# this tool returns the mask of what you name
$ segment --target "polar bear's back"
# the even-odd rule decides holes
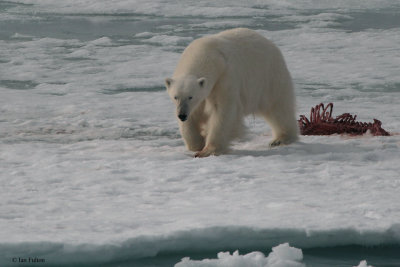
[[[270,41],[258,33],[252,30],[241,28],[227,30],[214,36],[218,39],[220,45],[219,49],[224,55],[231,88],[236,84],[240,86],[236,89],[240,91],[242,105],[245,113],[256,113],[261,109],[267,109],[272,105],[271,101],[276,101],[285,97],[285,103],[291,103],[294,107],[294,98],[291,78],[280,50]]]
[[[283,57],[279,49],[270,41],[255,31],[243,28],[234,29],[225,31],[211,37],[211,38],[215,38],[218,44],[218,48],[223,55],[227,65],[232,71],[236,71],[244,75],[247,79],[251,77],[251,79],[261,81],[262,77],[270,79],[275,70],[281,70],[281,64],[284,63]]]
[[[262,47],[264,49],[267,47],[274,47],[274,45],[267,39],[255,31],[245,28],[234,28],[236,29],[227,30],[214,35],[213,36],[217,38],[221,38],[231,42],[230,46],[236,46],[241,49],[246,48],[254,48],[258,46]]]

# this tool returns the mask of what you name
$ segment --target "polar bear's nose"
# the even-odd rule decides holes
[[[187,119],[187,115],[185,114],[179,114],[178,117],[181,121],[185,121]]]

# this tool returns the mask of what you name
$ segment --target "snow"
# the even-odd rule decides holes
[[[273,248],[271,253],[266,258],[263,253],[259,252],[254,252],[241,256],[237,250],[232,255],[228,252],[225,253],[223,252],[218,253],[218,259],[207,259],[200,261],[191,261],[190,258],[183,258],[180,263],[176,264],[175,267],[245,267],[304,267],[305,265],[299,262],[303,259],[302,250],[291,247],[286,243]]]
[[[159,36],[154,36],[148,39],[142,40],[142,42],[147,43],[152,43],[162,45],[166,45],[164,46],[171,45],[175,45],[188,43],[194,39],[190,37],[189,37],[167,36],[169,35],[157,35]]]
[[[361,261],[359,265],[356,267],[373,267],[371,266],[366,264],[368,263],[364,260],[365,261]]]
[[[400,98],[399,57],[400,29],[397,22],[399,6],[397,1],[340,1],[340,8],[331,1],[270,1],[265,5],[257,1],[219,1],[190,1],[183,6],[179,1],[75,1],[23,0],[0,2],[0,266],[13,266],[12,257],[41,257],[51,264],[98,264],[156,258],[169,253],[178,256],[165,266],[223,266],[227,264],[245,266],[277,266],[287,259],[294,266],[308,265],[307,249],[346,246],[400,246],[400,164]],[[303,136],[293,145],[270,149],[271,130],[264,121],[250,116],[246,120],[249,132],[245,139],[236,141],[227,155],[198,159],[185,149],[179,133],[173,106],[163,87],[164,78],[170,76],[183,49],[193,39],[228,28],[251,27],[274,41],[281,48],[294,79],[297,99],[297,114],[309,114],[310,108],[320,103],[334,102],[333,117],[348,111],[362,121],[382,120],[383,128],[393,134],[389,137]],[[367,254],[347,266],[379,266]],[[376,19],[364,19],[372,13]]]

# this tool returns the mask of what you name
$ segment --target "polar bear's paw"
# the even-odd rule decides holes
[[[222,154],[222,152],[218,150],[213,146],[206,146],[200,151],[196,153],[194,157],[198,158],[207,157],[213,155],[217,156],[218,155]]]
[[[272,140],[269,144],[270,147],[274,147],[279,146],[284,144],[281,139],[274,139],[276,140]]]
[[[211,155],[215,155],[215,151],[210,150],[206,149],[204,149],[196,153],[194,157],[198,158],[207,157]]]
[[[297,140],[297,136],[295,134],[294,136],[287,137],[289,136],[284,136],[277,138],[273,139],[269,144],[270,147],[273,147],[287,145],[292,143],[296,141]]]

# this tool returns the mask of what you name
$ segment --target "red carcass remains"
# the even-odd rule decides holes
[[[374,119],[373,123],[360,122],[356,121],[356,115],[352,115],[348,113],[345,113],[335,118],[332,118],[333,103],[329,103],[325,108],[323,103],[311,108],[310,119],[303,115],[301,115],[298,121],[301,135],[325,135],[338,134],[361,135],[368,131],[375,136],[389,136],[390,134],[381,127],[381,121]]]

